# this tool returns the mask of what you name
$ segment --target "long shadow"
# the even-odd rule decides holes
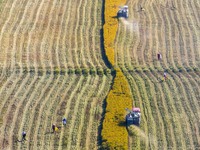
[[[101,52],[102,58],[106,66],[110,69],[112,68],[112,66],[106,55],[105,51],[104,42],[104,37],[103,26],[102,28],[101,30],[100,28],[100,42]],[[105,7],[105,0],[102,0],[102,8],[101,17],[102,21],[101,19],[103,25],[105,24],[105,19],[104,15]]]

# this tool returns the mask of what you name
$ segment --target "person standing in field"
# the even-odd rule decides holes
[[[157,54],[158,60],[162,60],[162,56],[161,53],[159,53]]]
[[[26,132],[24,130],[22,133],[22,141],[26,140]]]
[[[167,74],[168,73],[164,72],[164,80],[168,79],[167,78]]]
[[[62,122],[65,127],[67,122],[66,118],[63,118]]]
[[[52,126],[53,133],[55,133],[55,132],[56,127],[54,123]]]

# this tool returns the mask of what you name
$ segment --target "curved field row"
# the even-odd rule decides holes
[[[102,26],[102,8],[103,2],[93,1],[74,1],[70,0],[68,1],[64,0],[56,1],[57,0],[49,1],[41,0],[21,1],[17,0],[11,1],[7,0],[1,5],[5,7],[1,10],[0,27],[1,34],[0,35],[0,49],[1,47],[0,65],[4,68],[4,72],[8,68],[12,69],[16,67],[31,69],[32,68],[37,70],[41,68],[45,68],[49,70],[56,68],[60,69],[65,68],[96,68],[94,67],[107,68],[102,57],[102,51],[100,34]]]
[[[196,126],[200,126],[199,118],[200,114],[199,109],[200,105],[199,100],[200,93],[199,86],[200,86],[199,77],[200,60],[199,45],[200,30],[199,25],[199,11],[200,3],[186,0],[182,1],[152,1],[128,1],[127,4],[129,7],[129,17],[127,20],[123,19],[119,19],[119,27],[115,43],[117,62],[129,81],[132,90],[133,102],[133,106],[140,107],[142,114],[142,120],[140,128],[132,127],[137,133],[129,137],[129,149],[137,148],[144,149],[198,149],[200,144],[199,128]],[[163,73],[166,69],[168,78],[166,82],[162,82],[163,78]],[[157,61],[157,55],[160,51],[162,55],[162,61]],[[144,7],[145,11],[140,11],[140,6]]]
[[[118,63],[129,68],[132,66],[136,67],[165,68],[163,69],[172,68],[178,69],[181,68],[199,68],[200,66],[199,39],[200,35],[199,25],[198,27],[199,20],[197,16],[198,14],[198,10],[195,11],[194,4],[190,1],[185,0],[183,1],[178,1],[175,3],[172,1],[163,2],[153,1],[148,2],[142,1],[128,1],[130,13],[129,12],[130,17],[126,20],[122,19],[119,20],[119,28],[118,33],[116,39],[115,46],[117,51]],[[161,52],[163,58],[161,62],[157,62],[157,52]],[[146,11],[140,11],[140,6],[144,7]],[[196,3],[196,7],[200,7],[200,3]]]
[[[152,72],[146,71],[148,72],[138,72],[126,73],[128,79],[131,87],[134,100],[134,106],[140,107],[142,112],[142,122],[140,128],[138,129],[138,133],[135,137],[130,136],[130,149],[134,148],[137,139],[141,149],[182,149],[198,149],[200,137],[198,133],[199,130],[197,126],[200,124],[199,119],[199,105],[198,101],[199,93],[198,85],[191,76],[186,73],[182,73],[178,74],[170,73],[170,78],[165,82],[160,81],[162,74],[154,71]]]
[[[16,74],[12,78],[12,83],[5,82],[1,88],[2,89],[1,100],[1,110],[3,117],[3,121],[0,127],[1,131],[0,137],[0,146],[4,149],[89,149],[97,149],[98,143],[97,144],[98,130],[102,113],[102,108],[103,102],[109,90],[111,82],[111,77],[107,76],[86,76],[88,77],[74,75],[68,76],[54,76],[53,74],[40,76],[33,73],[31,74]],[[17,142],[21,140],[21,134],[24,129],[27,133],[27,141],[23,142]],[[59,128],[58,133],[54,134],[52,133],[51,126],[54,122]],[[67,125],[65,128],[62,124],[62,118],[67,117]]]

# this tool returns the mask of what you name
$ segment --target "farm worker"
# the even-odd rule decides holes
[[[65,119],[64,117],[62,121],[64,126],[66,126],[67,121],[66,118]]]
[[[57,132],[59,130],[58,127],[55,127],[55,132]]]
[[[26,132],[24,130],[22,133],[22,141],[25,140],[26,140]]]
[[[168,73],[164,72],[164,80],[168,79],[167,78],[167,74]]]
[[[53,133],[55,133],[55,129],[56,127],[54,123],[52,126]]]
[[[159,53],[157,54],[158,60],[162,60],[162,56],[161,53]]]

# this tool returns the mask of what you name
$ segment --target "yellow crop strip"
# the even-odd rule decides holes
[[[125,108],[131,108],[132,106],[132,99],[130,90],[129,85],[125,77],[122,72],[119,68],[115,67],[116,74],[113,85],[107,97],[106,102],[106,111],[104,120],[103,124],[102,135],[102,139],[103,143],[102,144],[103,148],[108,149],[128,149],[128,133],[126,129],[125,122]],[[118,21],[115,17],[117,14],[118,8],[120,5],[124,5],[126,1],[124,0],[105,0],[105,14],[104,35],[104,44],[106,55],[113,67],[116,66],[115,60],[114,43],[115,38],[117,31],[118,25]]]

